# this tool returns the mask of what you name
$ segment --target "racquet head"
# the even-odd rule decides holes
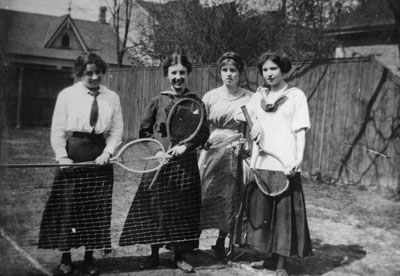
[[[252,169],[257,184],[259,188],[265,195],[272,196],[277,196],[281,194],[286,191],[289,186],[289,180],[287,175],[282,171],[274,171],[262,169]]]
[[[185,143],[189,141],[195,137],[200,129],[204,119],[204,111],[202,106],[201,101],[195,99],[189,98],[182,98],[175,103],[172,107],[168,115],[167,120],[167,134],[169,138],[170,142],[172,146]]]
[[[130,142],[123,146],[114,157],[110,159],[110,163],[114,163],[131,172],[143,173],[155,171],[163,165],[166,159],[170,157],[166,153],[162,144],[157,140],[144,138],[146,139],[138,139]],[[31,164],[0,164],[0,167],[16,168],[35,167],[64,167],[87,166],[92,166],[97,164],[93,161],[68,164],[49,163]]]
[[[123,146],[115,157],[113,157],[110,161],[131,172],[142,173],[150,172],[155,171],[161,167],[164,163],[167,156],[163,146],[158,140],[145,138],[147,139],[138,139],[130,142]]]

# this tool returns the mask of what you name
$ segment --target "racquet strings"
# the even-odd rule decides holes
[[[157,168],[164,162],[163,158],[150,158],[155,156],[157,152],[164,151],[161,145],[155,141],[148,140],[144,141],[139,141],[135,143],[130,144],[122,153],[120,157],[120,161],[124,166],[132,171],[149,171],[153,170]]]
[[[288,178],[284,173],[283,171],[274,171],[262,169],[253,169],[254,175],[257,183],[261,191],[266,194],[271,196],[278,195],[282,193],[287,189],[289,182]]]
[[[193,138],[192,135],[196,133],[199,128],[199,126],[202,122],[202,112],[200,104],[193,100],[187,99],[188,100],[183,100],[174,108],[171,111],[169,123],[169,131],[171,142],[174,144]]]

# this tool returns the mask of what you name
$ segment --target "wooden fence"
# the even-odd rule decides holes
[[[399,158],[400,146],[399,136],[400,120],[400,81],[386,68],[371,58],[354,59],[318,60],[295,63],[287,78],[288,82],[302,89],[308,98],[312,127],[307,134],[307,143],[303,168],[305,175],[320,177],[327,181],[341,180],[345,183],[362,183],[370,189],[389,190],[398,194],[400,187]],[[121,97],[125,126],[125,139],[137,138],[138,128],[144,108],[151,98],[168,87],[168,82],[164,77],[160,68],[143,68],[110,71],[106,78],[106,85],[118,92]],[[215,65],[194,66],[189,79],[189,88],[200,96],[211,89],[222,84]],[[247,66],[241,85],[253,91],[263,82],[255,66]]]

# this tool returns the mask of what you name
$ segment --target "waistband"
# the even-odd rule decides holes
[[[104,139],[104,137],[102,133],[100,134],[96,134],[81,132],[73,132],[72,135],[72,137],[81,139],[90,140],[94,140],[98,141]]]

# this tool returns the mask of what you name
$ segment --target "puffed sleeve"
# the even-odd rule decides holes
[[[55,159],[57,161],[64,157],[68,157],[66,149],[66,135],[67,115],[67,111],[68,95],[66,90],[62,90],[59,94],[57,98],[52,120],[50,139],[51,141],[51,145],[55,154]]]
[[[302,129],[308,130],[311,126],[308,106],[307,99],[304,93],[300,89],[299,92],[296,96],[295,105],[292,128],[294,132],[296,132]]]
[[[117,94],[114,99],[114,108],[115,110],[111,121],[111,125],[106,141],[106,146],[104,150],[106,152],[113,154],[116,149],[120,144],[122,142],[123,128],[123,119],[121,106],[120,102],[120,98]]]

